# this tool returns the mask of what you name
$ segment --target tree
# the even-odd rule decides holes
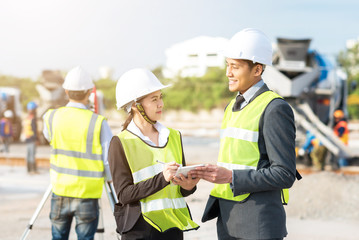
[[[20,78],[11,76],[7,76],[3,75],[4,76],[0,76],[0,86],[5,87],[14,87],[19,89],[21,93],[20,97],[23,110],[26,110],[26,106],[29,101],[33,101],[35,99],[39,97],[39,95],[37,91],[35,85],[36,87],[37,82],[29,78]]]
[[[111,79],[100,79],[95,82],[96,88],[98,90],[102,91],[104,98],[104,104],[106,109],[111,109],[115,108],[116,104],[116,81],[114,81]]]
[[[359,82],[359,42],[358,42],[349,48],[344,51],[339,52],[338,60],[339,64],[343,67],[346,72],[348,76],[348,84],[349,94],[356,92],[359,94],[359,89],[356,89],[352,87],[354,86],[358,86]]]
[[[172,80],[173,86],[165,90],[165,103],[167,108],[172,109],[183,109],[193,111],[197,111],[201,109],[205,109],[209,110],[218,107],[224,108],[233,95],[228,89],[228,84],[226,84],[228,80],[225,74],[224,68],[214,67],[208,69],[207,73],[202,77],[181,77],[179,76]]]
[[[359,41],[352,46],[353,47],[347,48],[345,51],[341,51],[338,57],[338,62],[344,69],[348,76],[347,82],[348,84],[348,91],[349,97],[347,98],[352,100],[348,101],[348,107],[349,117],[353,119],[359,119],[359,113],[358,109],[359,105],[359,102],[353,100],[351,99],[358,99],[359,91],[357,87],[359,83]]]

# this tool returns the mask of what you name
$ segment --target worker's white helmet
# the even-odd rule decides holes
[[[7,118],[12,118],[13,116],[13,112],[10,110],[6,110],[4,113],[4,117]]]
[[[224,51],[224,56],[228,58],[237,59],[241,59],[250,60],[254,63],[259,63],[271,66],[272,64],[272,46],[270,41],[268,37],[264,33],[259,30],[251,28],[246,28],[239,32],[234,35],[230,40]]]
[[[88,90],[93,88],[94,86],[91,76],[82,68],[82,67],[78,66],[69,71],[65,78],[65,80],[63,84],[63,88],[67,90],[75,91]]]
[[[171,85],[163,85],[154,74],[150,71],[146,69],[142,68],[137,68],[130,70],[123,74],[119,79],[116,86],[116,102],[117,109],[124,107],[129,106],[129,104],[141,98],[142,97],[154,92],[170,86]],[[125,109],[128,111],[130,109]]]

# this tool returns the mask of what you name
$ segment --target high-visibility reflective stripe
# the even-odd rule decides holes
[[[145,202],[145,203],[141,201],[141,211],[144,213],[148,212],[161,210],[166,209],[176,209],[187,208],[186,202],[185,202],[184,198],[176,198],[172,199],[166,198],[162,198],[164,199],[151,200],[153,201]]]
[[[256,167],[252,166],[250,166],[235,164],[229,163],[217,162],[217,165],[228,169],[231,170],[239,170],[248,169],[252,169],[256,170]]]
[[[232,100],[230,104],[227,107],[223,119],[221,129],[222,129],[221,136],[220,150],[219,151],[218,165],[233,170],[255,170],[259,167],[258,164],[260,157],[260,153],[258,144],[260,121],[262,115],[265,109],[273,99],[279,98],[278,94],[268,91],[259,95],[244,108],[240,111],[234,112],[231,110],[236,100]],[[231,201],[242,202],[249,197],[250,193],[247,193],[234,196],[230,184],[215,184],[215,185],[211,192],[211,196]]]
[[[98,116],[97,114],[92,114],[88,130],[87,139],[87,152],[90,152],[93,150],[91,148],[93,144],[93,137],[96,123]],[[90,151],[89,150],[90,148]]]
[[[54,155],[60,154],[71,157],[87,159],[94,160],[102,160],[102,154],[93,154],[92,151],[93,142],[94,132],[95,127],[98,116],[97,114],[92,114],[90,122],[88,129],[88,131],[86,143],[86,153],[74,151],[61,149],[52,149],[52,154],[56,154]],[[54,114],[57,109],[52,111],[50,116],[49,118],[49,122],[51,138],[52,138],[52,126],[53,122]]]
[[[162,164],[155,164],[157,165],[152,165],[142,169],[138,171],[133,173],[133,177],[134,181],[135,184],[142,181],[150,178],[153,177],[164,170],[164,165]],[[182,166],[182,164],[179,165]]]
[[[88,152],[88,151],[85,153],[74,151],[59,149],[52,149],[52,154],[57,155],[59,154],[64,155],[70,157],[86,159],[93,160],[101,160],[102,162],[102,155],[98,154],[93,154]]]
[[[52,124],[55,112],[58,110],[56,109],[54,110],[50,113],[49,120],[48,119],[50,130],[49,128],[50,136],[50,140],[52,140],[53,133],[52,128]]]
[[[142,181],[152,177],[159,173],[163,171],[164,167],[163,164],[155,164],[157,165],[152,165],[142,169],[138,171],[133,173],[133,177],[134,181],[135,184]]]
[[[138,184],[152,178],[162,172],[165,165],[156,163],[156,160],[167,162],[171,162],[182,163],[182,144],[180,134],[177,130],[169,129],[170,132],[167,143],[164,147],[152,147],[144,142],[132,133],[126,130],[117,135],[121,141],[124,150],[133,178],[133,183]],[[145,221],[158,231],[163,232],[172,228],[177,228],[184,231],[198,228],[198,225],[192,221],[189,211],[181,193],[179,185],[170,184],[155,193],[140,199],[141,207],[141,211]]]
[[[71,175],[82,177],[103,178],[101,177],[104,177],[104,172],[100,172],[90,171],[80,170],[65,168],[59,167],[53,164],[50,164],[50,168],[58,173],[66,174]]]
[[[255,131],[251,131],[249,130],[231,127],[229,127],[225,129],[222,129],[220,135],[221,139],[227,137],[243,140],[251,142],[258,142],[258,139],[259,133]]]

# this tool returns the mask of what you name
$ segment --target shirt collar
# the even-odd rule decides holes
[[[73,107],[83,109],[88,109],[84,104],[76,102],[71,102],[71,101],[67,103],[66,107]]]
[[[167,128],[162,124],[157,121],[155,124],[152,124],[159,133],[159,147],[164,147],[167,143],[169,135],[170,132],[168,128]],[[131,121],[127,127],[127,130],[131,132],[139,137],[144,141],[150,145],[153,146],[158,146],[150,140],[150,138],[144,135],[134,122],[132,119]]]
[[[249,102],[253,97],[258,90],[264,85],[264,81],[262,79],[254,85],[249,88],[242,96],[243,96],[246,103],[250,103]],[[242,95],[239,93],[238,91],[238,95]]]

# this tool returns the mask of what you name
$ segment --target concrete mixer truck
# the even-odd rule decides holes
[[[270,89],[276,92],[286,99],[291,105],[295,115],[297,130],[297,147],[301,146],[305,139],[306,130],[312,132],[332,154],[332,156],[350,158],[356,157],[356,153],[342,143],[337,136],[335,136],[332,129],[333,125],[333,114],[335,110],[340,109],[347,113],[347,93],[346,74],[338,67],[333,59],[316,51],[308,49],[312,39],[296,39],[278,38],[276,49],[273,56],[273,66],[267,66],[263,74],[263,78],[266,82]]]

